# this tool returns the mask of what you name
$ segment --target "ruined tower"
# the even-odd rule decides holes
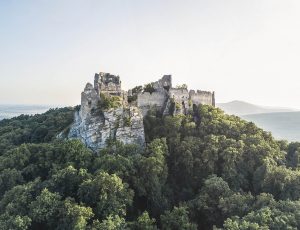
[[[95,74],[94,81],[94,87],[98,94],[99,96],[101,92],[102,93],[108,95],[118,96],[122,96],[121,82],[119,76],[112,75],[109,73],[100,72],[99,74],[97,73]]]

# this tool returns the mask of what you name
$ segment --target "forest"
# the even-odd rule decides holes
[[[300,143],[275,140],[271,134],[235,116],[228,115],[219,109],[209,106],[201,105],[188,115],[164,116],[153,110],[144,117],[144,124],[147,144],[145,148],[133,145],[125,145],[115,140],[111,140],[107,143],[108,147],[96,153],[86,148],[84,144],[77,140],[66,140],[59,137],[59,133],[66,132],[73,121],[74,108],[53,109],[43,114],[31,116],[24,115],[14,118],[0,121],[0,230],[21,230],[28,229],[41,230],[45,229],[108,230],[194,230],[198,229],[233,230],[300,229]]]

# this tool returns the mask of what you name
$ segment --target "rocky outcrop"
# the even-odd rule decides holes
[[[100,149],[106,147],[109,140],[117,140],[126,144],[136,144],[142,146],[145,144],[145,139],[143,121],[143,115],[137,107],[125,105],[123,102],[119,107],[107,109],[102,107],[100,94],[102,91],[98,88],[89,83],[88,83],[81,95],[81,105],[80,110],[75,113],[75,120],[70,129],[68,136],[69,139],[79,139],[88,147],[95,151]],[[114,94],[110,94],[106,92],[108,96],[108,100],[112,99],[117,96]],[[114,82],[108,82],[111,84]],[[100,90],[100,92],[96,91]]]
[[[69,133],[68,138],[73,139],[80,139],[88,147],[95,151],[100,149],[106,147],[109,140],[117,140],[122,142],[125,144],[135,144],[143,146],[145,142],[144,130],[143,121],[143,116],[136,107],[132,107],[126,108],[121,107],[116,109],[110,109],[106,111],[96,110],[92,112],[89,116],[81,117],[81,111],[75,112],[75,121],[71,128]]]

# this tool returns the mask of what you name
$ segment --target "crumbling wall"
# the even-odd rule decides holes
[[[122,94],[121,84],[120,77],[118,76],[112,75],[109,73],[100,72],[98,75],[96,72],[94,79],[94,87],[98,94],[103,93],[103,94],[121,96]]]
[[[154,92],[150,94],[149,92],[145,92],[140,94],[139,93],[137,100],[137,105],[142,111],[143,115],[146,115],[149,110],[150,109],[154,107],[158,110],[163,110],[165,105],[167,101],[167,93],[165,92]]]
[[[186,114],[189,109],[189,93],[187,89],[183,88],[174,88],[169,90],[169,96],[171,100],[175,103],[175,110],[175,114]]]
[[[196,92],[193,90],[191,90],[190,93],[190,99],[192,103],[196,105],[203,104],[210,105],[214,106],[215,102],[214,101],[214,92],[204,91],[197,90]]]
[[[187,89],[181,89],[173,88],[175,89],[170,89],[169,93],[169,97],[172,98],[176,101],[181,103],[182,102],[188,102],[189,98],[189,93]]]
[[[91,83],[87,83],[85,87],[83,92],[81,94],[81,105],[80,116],[84,119],[91,114],[93,110],[96,110],[99,104],[99,97],[96,91]]]
[[[157,91],[161,91],[168,90],[172,88],[172,76],[170,75],[164,75],[162,78],[155,82],[153,82],[153,88]]]
[[[101,74],[95,73],[94,80],[94,88],[96,91],[99,96],[100,94],[100,84],[101,80],[100,75]]]

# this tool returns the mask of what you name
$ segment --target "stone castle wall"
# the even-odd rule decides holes
[[[202,104],[215,106],[214,92],[204,91],[196,90],[198,91],[191,90],[190,93],[190,99],[192,103],[193,104],[197,105]]]
[[[189,93],[187,89],[180,89],[174,88],[169,90],[169,98],[173,100],[175,104],[175,114],[186,114],[189,108]],[[176,107],[180,106],[179,107],[179,108]],[[169,102],[168,104],[170,104]]]
[[[122,94],[121,84],[120,77],[118,76],[112,75],[108,73],[106,73],[100,72],[98,75],[96,72],[94,79],[94,87],[98,94],[102,93],[108,95],[112,95],[121,96]]]
[[[174,99],[174,100],[179,102],[180,100],[180,102],[184,101],[188,101],[189,99],[189,93],[187,89],[181,89],[173,88],[175,89],[170,89],[169,92],[169,97]]]
[[[146,115],[148,111],[152,108],[162,111],[165,116],[171,113],[170,108],[173,106],[172,103],[175,103],[175,109],[174,114],[187,114],[189,110],[193,108],[193,105],[197,105],[204,104],[215,106],[215,101],[214,92],[203,91],[197,90],[199,91],[189,90],[185,88],[172,88],[172,79],[171,75],[164,75],[161,79],[157,81],[152,83],[155,91],[151,94],[147,92],[141,93],[137,95],[137,106],[143,111],[143,115]]]
[[[142,111],[143,115],[146,115],[149,109],[150,109],[153,107],[157,108],[158,110],[162,110],[164,107],[168,98],[166,92],[162,92],[160,91],[158,92],[153,92],[151,95],[149,92],[145,92],[138,95],[137,101],[137,105]]]
[[[92,113],[92,110],[96,109],[98,107],[99,103],[99,97],[97,92],[94,88],[92,84],[88,83],[87,83],[85,88],[84,90],[81,94],[81,105],[80,116],[84,119]]]
[[[162,78],[155,82],[153,82],[153,86],[156,91],[164,91],[166,88],[167,90],[172,88],[172,76],[170,75],[164,75]]]

